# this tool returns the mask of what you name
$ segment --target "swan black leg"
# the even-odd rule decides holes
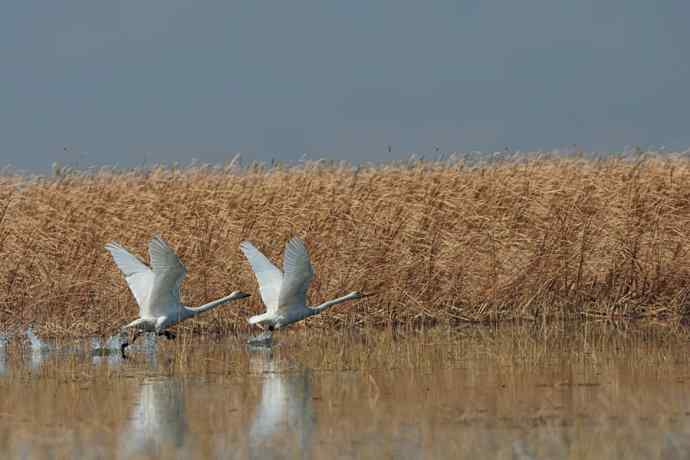
[[[139,330],[134,330],[130,329],[128,332],[128,336],[126,340],[121,344],[121,355],[123,359],[128,359],[128,358],[125,353],[125,349],[130,345],[133,344],[138,337],[142,332]]]
[[[160,336],[164,336],[169,340],[173,340],[176,338],[176,334],[168,330],[162,331],[164,332],[157,334]]]

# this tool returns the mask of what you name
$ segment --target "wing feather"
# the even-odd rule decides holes
[[[156,235],[149,241],[149,254],[152,268],[154,275],[154,280],[150,305],[151,309],[151,313],[154,317],[166,315],[176,312],[181,309],[180,296],[179,292],[182,281],[186,275],[187,271],[184,265],[174,251],[160,236]]]
[[[135,256],[130,253],[123,247],[114,241],[105,245],[105,249],[109,251],[112,256],[115,263],[124,275],[130,289],[140,309],[140,317],[144,317],[144,312],[147,301],[153,285],[154,274],[152,270]]]
[[[283,280],[283,274],[276,266],[249,241],[245,241],[240,244],[240,248],[249,262],[254,272],[258,282],[261,296],[268,313],[274,313],[278,308],[280,291]]]
[[[296,306],[306,306],[308,288],[313,277],[314,273],[305,244],[301,239],[295,237],[288,241],[285,248],[283,266],[284,264],[284,279],[281,287],[279,299],[279,308],[281,309]]]

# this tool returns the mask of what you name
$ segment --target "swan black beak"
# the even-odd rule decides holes
[[[364,298],[374,296],[378,294],[377,292],[371,292],[367,293],[363,293],[361,294],[361,298]]]

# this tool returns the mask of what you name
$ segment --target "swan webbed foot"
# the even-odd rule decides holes
[[[127,354],[126,356],[125,349],[128,347],[129,343],[127,342],[123,342],[120,347],[122,360],[123,359],[128,359]]]
[[[133,344],[138,337],[138,336],[142,334],[142,331],[138,330],[129,329],[127,332],[127,336],[125,340],[121,344],[120,348],[121,352],[122,359],[128,359],[125,353],[125,349],[129,346]]]

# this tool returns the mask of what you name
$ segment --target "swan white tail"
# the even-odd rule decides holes
[[[265,314],[257,315],[253,316],[249,318],[248,322],[253,325],[256,324],[260,323],[268,319],[272,315],[268,313],[263,313]]]

